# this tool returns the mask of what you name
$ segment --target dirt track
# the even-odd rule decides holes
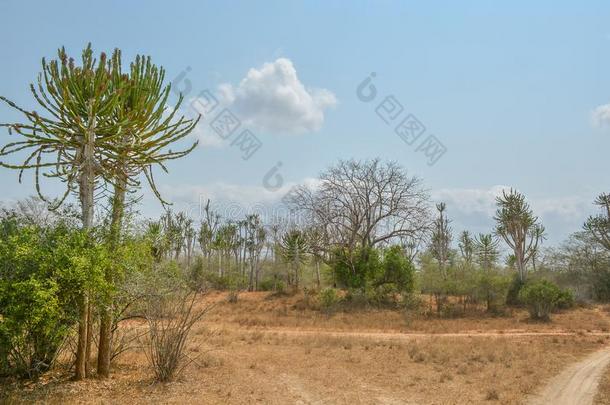
[[[579,362],[569,367],[548,382],[538,394],[527,399],[527,403],[531,405],[591,405],[596,394],[601,376],[610,362],[610,347],[595,352]],[[492,337],[503,338],[546,336],[564,336],[577,335],[577,333],[566,331],[532,332],[517,330],[510,330],[499,332],[480,332],[474,331],[455,333],[407,333],[385,332],[356,332],[309,330],[297,330],[285,328],[267,328],[260,330],[266,333],[272,333],[298,337],[314,336],[357,338],[383,340],[405,340],[420,338],[444,337],[448,338],[463,337]],[[608,332],[589,332],[588,335],[607,336]]]
[[[575,336],[581,334],[577,332],[559,330],[553,331],[535,331],[513,330],[481,332],[479,331],[471,331],[444,333],[406,332],[357,332],[345,331],[309,330],[275,327],[277,328],[254,328],[249,330],[252,331],[285,335],[292,336],[314,337],[318,336],[342,338],[355,338],[387,340],[408,340],[418,338],[433,338],[438,337],[442,338],[477,337],[504,337],[508,338],[519,337],[554,336]],[[610,336],[610,332],[587,332],[586,335],[591,336]]]
[[[552,404],[555,405],[591,405],[595,396],[600,379],[606,367],[610,362],[610,348],[606,348],[590,355],[583,360],[571,366],[555,377],[535,396],[530,399],[529,404],[534,405]]]

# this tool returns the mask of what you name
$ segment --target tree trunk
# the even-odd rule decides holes
[[[99,344],[98,350],[97,369],[98,376],[102,378],[107,378],[110,374],[110,369],[112,346],[112,326],[113,322],[112,311],[112,304],[108,303],[101,308],[100,321]],[[112,203],[112,217],[110,227],[109,243],[111,248],[110,251],[115,251],[120,242],[120,236],[125,207],[126,185],[126,178],[120,178],[115,187],[115,194]],[[106,281],[111,285],[114,281],[112,275],[111,269],[106,269],[105,276]]]
[[[219,251],[218,256],[218,276],[221,277],[222,275],[221,269],[222,265],[222,255]]]
[[[254,291],[254,263],[251,261],[253,260],[251,256],[250,261],[249,282],[248,291]]]
[[[86,349],[85,356],[86,360],[85,365],[85,375],[89,378],[92,374],[92,370],[91,357],[93,334],[93,307],[90,302],[87,309],[87,322],[86,345]]]
[[[81,154],[82,168],[79,177],[79,197],[81,205],[82,221],[84,230],[88,230],[93,226],[94,212],[94,189],[95,183],[94,160],[94,142],[95,136],[93,128],[95,128],[95,119],[90,122],[89,130],[84,135],[83,146],[80,152]],[[87,348],[90,347],[90,336],[88,336],[89,312],[89,297],[87,291],[83,291],[79,311],[79,317],[78,338],[75,368],[75,380],[83,380],[87,375],[88,352]]]

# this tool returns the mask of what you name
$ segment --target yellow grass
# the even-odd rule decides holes
[[[339,313],[329,318],[315,311],[294,308],[300,297],[266,300],[264,294],[241,294],[238,304],[225,303],[223,294],[215,294],[207,298],[218,303],[212,315],[194,327],[187,353],[197,361],[187,368],[182,378],[170,384],[154,384],[142,350],[129,352],[118,359],[112,378],[108,381],[90,380],[81,383],[69,382],[67,370],[60,368],[35,384],[4,384],[5,401],[19,403],[45,401],[51,403],[95,402],[138,403],[228,403],[247,404],[257,402],[275,404],[298,403],[408,403],[463,404],[487,401],[516,404],[568,364],[606,344],[609,339],[587,331],[597,331],[607,327],[599,309],[581,309],[556,315],[552,324],[533,324],[525,321],[525,314],[516,311],[512,317],[496,318],[477,317],[455,320],[412,319],[407,326],[404,316],[394,311],[374,311]],[[395,332],[406,331],[505,331],[492,336],[403,336]],[[510,336],[511,331],[515,330],[574,331],[579,333],[556,336]],[[357,334],[364,331],[388,331],[390,338]],[[333,335],[329,331],[353,332]],[[133,321],[128,327],[143,327]]]

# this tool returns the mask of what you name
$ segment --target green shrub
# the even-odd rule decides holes
[[[477,301],[484,302],[486,306],[486,310],[491,313],[497,313],[501,307],[507,302],[508,291],[511,286],[511,279],[494,269],[489,270],[481,270],[475,274],[473,281],[475,284],[473,290],[473,296]],[[512,283],[513,287],[515,282],[513,279]],[[513,300],[518,302],[518,299]]]
[[[520,297],[520,290],[525,286],[525,282],[520,279],[518,275],[515,275],[508,289],[506,301],[507,305],[514,306],[518,306],[524,304],[520,300],[519,295]]]
[[[401,307],[408,311],[420,311],[425,305],[425,301],[419,296],[411,293],[409,294],[403,294],[400,303]]]
[[[332,253],[331,262],[331,268],[334,274],[337,284],[342,287],[350,289],[358,289],[366,287],[367,281],[377,280],[379,275],[383,270],[378,250],[371,248],[365,249],[357,249],[351,252],[346,249],[337,249]]]
[[[366,294],[365,289],[361,288],[356,289],[349,289],[346,294],[344,300],[347,305],[349,309],[356,308],[363,308],[368,306],[368,301],[369,299]]]
[[[89,291],[92,301],[103,295],[108,288],[102,276],[102,270],[108,263],[107,251],[85,233],[60,224],[53,227],[21,226],[16,223],[9,227],[6,222],[11,220],[2,219],[0,235],[0,374],[9,374],[33,378],[48,370],[52,365],[63,342],[78,319],[78,308],[83,291]]]
[[[280,279],[273,277],[275,278],[267,278],[263,280],[259,283],[258,289],[261,291],[272,291],[282,293],[284,293],[286,289],[286,285],[284,281]]]
[[[275,286],[275,282],[273,279],[267,278],[268,279],[263,279],[263,280],[259,282],[259,286],[258,286],[260,291],[273,291]]]
[[[562,290],[555,284],[546,280],[539,280],[537,281],[529,282],[522,288],[519,294],[519,301],[526,305],[532,319],[549,320],[549,316],[553,309],[557,307],[562,295]]]
[[[230,290],[241,290],[245,288],[248,284],[247,279],[240,274],[232,273],[226,274],[221,276],[214,272],[204,272],[203,276],[203,280],[204,289],[211,288],[217,290],[223,291]]]
[[[388,306],[397,306],[397,299],[399,296],[399,289],[396,284],[392,283],[386,283],[377,286],[373,288],[367,288],[365,293],[367,304],[379,307]]]
[[[318,293],[318,300],[321,310],[326,313],[331,313],[335,309],[337,305],[340,301],[340,298],[337,292],[334,288],[325,288]]]
[[[575,300],[574,295],[571,290],[567,289],[563,289],[562,291],[561,289],[559,296],[557,300],[556,307],[559,309],[568,309],[574,307],[575,304]]]
[[[188,283],[192,290],[197,291],[204,291],[207,286],[206,279],[206,264],[204,258],[201,256],[197,256],[194,262],[188,270]]]
[[[377,280],[376,283],[391,283],[395,285],[397,291],[403,293],[413,293],[415,276],[415,269],[412,263],[404,254],[402,247],[396,245],[390,247],[385,251],[383,263],[383,273],[381,279]]]

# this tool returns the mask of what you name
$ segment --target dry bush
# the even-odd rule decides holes
[[[157,380],[161,382],[173,381],[181,372],[184,368],[194,360],[187,355],[185,349],[192,326],[199,320],[211,309],[211,304],[200,308],[194,306],[200,293],[181,289],[172,291],[167,291],[163,293],[146,295],[145,304],[145,315],[148,325],[148,338],[145,347],[145,352]]]
[[[227,298],[227,302],[234,304],[238,302],[239,295],[239,291],[235,290],[230,290],[228,293]]]
[[[485,400],[490,401],[494,401],[499,400],[499,395],[497,391],[493,388],[492,388],[488,390],[486,396],[485,395]]]

